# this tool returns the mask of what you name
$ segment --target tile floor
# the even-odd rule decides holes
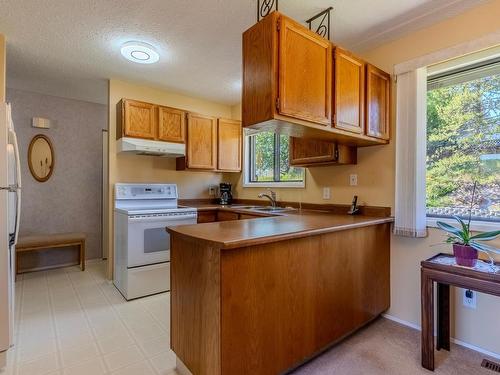
[[[16,284],[16,346],[9,351],[7,368],[0,371],[0,375],[91,375],[110,374],[133,375],[178,375],[175,370],[175,355],[169,348],[169,294],[165,293],[127,302],[110,282],[105,279],[106,262],[90,263],[84,273],[76,267],[20,275]],[[430,372],[420,367],[419,332],[384,319],[379,319],[351,337],[294,371],[293,375],[324,375],[329,374],[344,375],[365,374],[376,375],[426,374]],[[436,373],[451,375],[492,373],[479,367],[483,356],[479,353],[454,345],[451,353],[443,351],[436,353],[437,366]]]
[[[105,262],[89,263],[86,271],[82,272],[76,267],[72,267],[20,275],[16,284],[16,310],[15,347],[8,352],[7,367],[0,371],[0,375],[53,375],[60,374],[81,375],[117,374],[150,375],[175,375],[175,355],[169,348],[169,294],[165,293],[128,302],[121,295],[112,284],[105,279]]]

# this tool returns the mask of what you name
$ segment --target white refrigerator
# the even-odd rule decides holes
[[[0,245],[0,345],[0,368],[5,366],[6,352],[13,345],[15,287],[15,275],[16,271],[15,260],[15,246],[17,242],[19,227],[21,196],[21,183],[19,153],[16,135],[12,121],[10,104],[0,102]]]

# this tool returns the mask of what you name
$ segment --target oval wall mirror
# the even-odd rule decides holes
[[[28,151],[28,161],[30,172],[35,179],[40,182],[45,182],[51,177],[54,167],[54,153],[51,141],[48,137],[42,134],[35,135],[30,143]]]

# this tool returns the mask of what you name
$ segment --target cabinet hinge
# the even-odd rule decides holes
[[[280,101],[278,96],[276,99],[275,105],[276,107],[277,112],[278,111],[280,110]]]
[[[337,145],[333,146],[335,147],[334,154],[334,160],[337,161],[338,161],[339,157],[338,145],[337,147]]]
[[[280,31],[280,20],[278,17],[277,24],[277,31]]]

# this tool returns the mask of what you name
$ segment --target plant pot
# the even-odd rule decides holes
[[[468,267],[475,267],[478,257],[478,251],[472,247],[467,245],[453,244],[453,250],[457,265]]]

